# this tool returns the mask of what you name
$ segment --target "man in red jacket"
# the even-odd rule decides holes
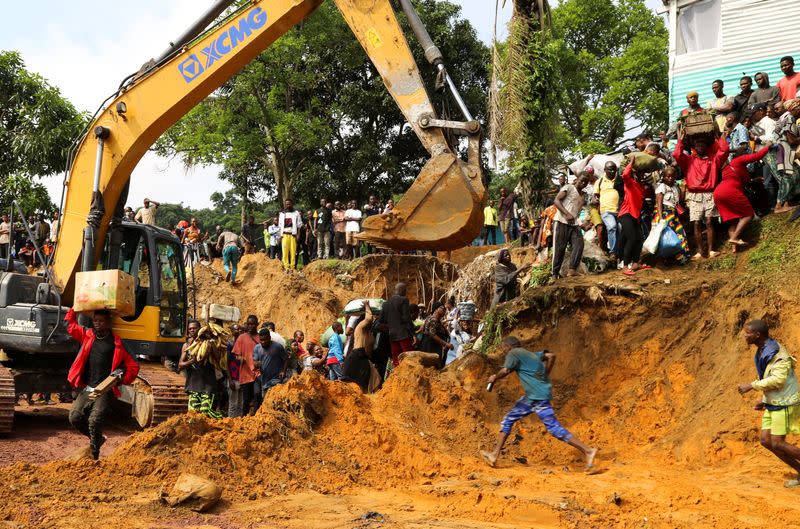
[[[713,217],[720,217],[713,199],[713,192],[719,180],[722,167],[729,156],[729,146],[727,142],[727,132],[722,135],[717,142],[711,143],[705,139],[698,139],[694,141],[694,147],[695,153],[689,154],[684,153],[684,142],[685,130],[679,125],[678,134],[678,141],[674,151],[673,156],[683,173],[687,187],[686,201],[689,208],[690,222],[693,226],[695,243],[698,251],[691,259],[696,260],[703,258],[702,230],[702,222],[705,218],[707,228],[706,232],[709,258],[715,257],[719,254],[713,250],[714,233],[713,228]]]
[[[116,376],[121,384],[130,384],[135,380],[140,367],[125,349],[119,336],[113,334],[111,327],[111,315],[108,311],[100,310],[93,312],[93,329],[86,329],[78,323],[75,312],[70,308],[65,318],[69,334],[82,344],[80,350],[68,373],[68,380],[73,387],[81,390],[74,402],[69,415],[69,422],[80,432],[89,437],[91,454],[96,461],[99,457],[100,448],[106,439],[102,433],[103,425],[108,415],[113,397],[120,397],[119,389],[115,386],[112,391],[94,395],[94,388],[110,375]]]

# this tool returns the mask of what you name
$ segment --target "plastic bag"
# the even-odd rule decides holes
[[[349,315],[362,314],[366,311],[363,303],[363,299],[355,299],[348,303],[343,310],[344,314]],[[370,308],[373,314],[379,314],[381,311],[383,306],[384,300],[379,298],[369,299]]]
[[[652,227],[650,232],[642,247],[642,255],[649,254],[656,254],[659,246],[661,235],[667,225],[666,220],[662,220]]]
[[[666,258],[673,257],[682,251],[681,241],[676,232],[670,227],[668,226],[662,231],[657,252],[658,257]]]

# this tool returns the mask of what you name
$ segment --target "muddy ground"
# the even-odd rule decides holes
[[[738,396],[736,384],[753,380],[752,351],[742,340],[741,327],[749,318],[766,318],[778,339],[791,350],[800,348],[800,305],[791,272],[768,289],[752,275],[746,254],[686,268],[642,272],[632,279],[615,273],[571,279],[528,291],[507,307],[510,329],[531,349],[549,348],[559,356],[553,374],[556,412],[564,425],[585,442],[599,447],[598,474],[585,474],[577,452],[547,435],[537,419],[521,420],[496,468],[486,467],[477,452],[492,445],[502,416],[522,392],[514,377],[500,382],[492,394],[485,391],[485,378],[500,365],[498,356],[469,355],[440,372],[405,361],[377,395],[363,395],[354,387],[306,374],[272,391],[255,417],[212,421],[191,414],[175,417],[155,428],[129,436],[99,461],[54,461],[43,465],[21,462],[0,469],[0,527],[92,528],[123,524],[132,528],[463,528],[645,528],[798,527],[798,491],[782,488],[790,474],[758,444],[758,413],[751,410],[757,395]],[[299,275],[287,276],[274,265],[246,259],[243,278],[254,282],[249,286],[218,285],[213,270],[198,271],[199,294],[208,300],[234,301],[279,323],[317,332],[351,297],[365,296],[400,278],[418,277],[414,296],[422,296],[421,286],[431,284],[436,295],[446,290],[446,281],[431,261],[375,261],[343,270],[321,263]],[[214,479],[225,490],[221,501],[209,514],[165,506],[156,499],[161,488],[169,488],[183,471]],[[278,292],[282,304],[257,292]],[[11,439],[3,448],[17,451]]]

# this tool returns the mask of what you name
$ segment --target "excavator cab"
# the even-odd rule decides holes
[[[121,337],[126,348],[134,357],[154,359],[166,357],[177,361],[184,338],[187,320],[187,300],[185,270],[181,246],[177,238],[167,230],[153,226],[131,222],[122,222],[107,240],[97,269],[119,269],[134,277],[135,313],[127,317],[114,317],[113,328]]]

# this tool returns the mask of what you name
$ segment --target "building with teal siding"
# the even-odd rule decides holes
[[[686,93],[693,90],[700,94],[700,104],[704,106],[714,97],[710,87],[715,79],[723,79],[726,95],[734,96],[739,93],[739,79],[745,75],[754,77],[757,72],[767,72],[772,86],[783,76],[779,64],[781,56],[792,55],[800,66],[800,0],[664,0],[664,8],[659,12],[667,14],[670,35],[669,48],[670,122],[675,121],[681,109],[686,106]]]

